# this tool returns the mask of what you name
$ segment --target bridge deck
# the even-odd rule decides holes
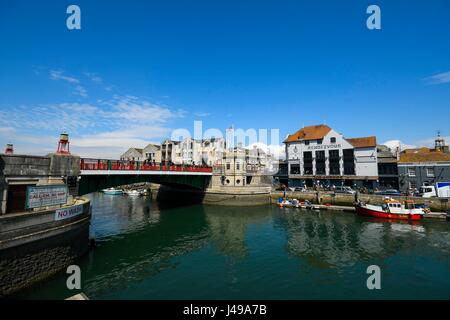
[[[81,170],[81,175],[139,175],[184,175],[207,176],[211,176],[213,172],[190,171],[166,171],[154,170],[156,171],[150,170]]]
[[[81,159],[80,162],[81,175],[187,175],[208,176],[212,176],[212,168],[203,166],[195,166],[159,164],[153,164],[144,162],[117,160],[93,159]]]

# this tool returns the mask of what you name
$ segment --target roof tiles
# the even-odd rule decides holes
[[[290,134],[284,142],[293,142],[305,140],[314,140],[321,139],[327,135],[331,130],[331,128],[326,125],[315,125],[311,126],[307,126],[299,130],[295,133],[291,135]]]
[[[377,146],[376,137],[374,136],[369,136],[371,137],[366,137],[356,138],[346,139],[348,142],[356,148],[375,147]]]
[[[420,163],[429,162],[450,162],[450,154],[439,151],[435,151],[434,149],[424,148],[418,149],[411,149],[403,151],[400,155],[399,163],[408,163],[417,162],[415,163],[422,162]]]

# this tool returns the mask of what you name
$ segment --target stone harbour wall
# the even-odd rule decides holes
[[[271,203],[269,193],[250,193],[224,192],[206,192],[203,200],[203,204],[215,205],[232,206],[251,206],[266,205]]]
[[[355,195],[349,194],[342,194],[338,193],[336,194],[328,192],[298,192],[286,191],[286,196],[291,199],[297,199],[303,201],[308,200],[315,204],[329,204],[339,206],[353,206],[356,201],[360,200],[366,203],[375,204],[382,204],[385,196],[378,195],[362,194],[359,193]],[[406,197],[391,197],[401,201],[408,199],[412,200],[417,204],[425,204],[429,206],[432,212],[450,212],[450,199],[434,198]],[[272,203],[276,203],[279,198],[284,196],[282,191],[273,191],[271,194]]]
[[[85,201],[83,205],[83,213],[79,215],[63,220],[52,222],[48,220],[55,215],[55,210],[22,214],[6,215],[0,217],[0,297],[9,295],[15,292],[35,284],[44,279],[64,270],[68,266],[74,263],[76,259],[87,253],[90,243],[89,235],[90,219],[90,201]]]
[[[74,262],[79,257],[83,255],[88,251],[89,245],[89,221],[76,227],[60,235],[0,251],[0,297],[8,295],[33,285],[63,270]]]

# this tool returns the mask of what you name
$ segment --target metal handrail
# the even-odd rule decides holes
[[[80,170],[113,170],[148,171],[163,171],[186,172],[212,172],[212,167],[204,166],[169,165],[171,164],[164,165],[160,163],[148,163],[135,161],[96,159],[86,159],[82,158],[84,159],[80,159]]]

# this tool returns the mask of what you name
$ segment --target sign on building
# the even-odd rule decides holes
[[[65,204],[67,201],[68,191],[66,185],[47,185],[43,186],[31,186],[27,187],[26,208],[28,209],[49,206]]]
[[[71,218],[75,216],[77,216],[83,213],[83,205],[77,205],[71,207],[59,209],[55,211],[55,221]]]

